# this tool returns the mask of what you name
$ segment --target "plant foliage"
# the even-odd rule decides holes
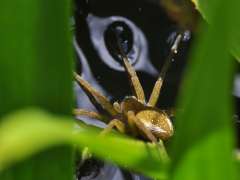
[[[54,1],[40,0],[34,1],[26,0],[22,1],[16,0],[14,5],[11,1],[4,1],[0,7],[0,37],[1,41],[0,46],[0,85],[0,178],[5,180],[16,179],[50,179],[67,180],[72,179],[72,147],[78,147],[83,148],[87,146],[94,155],[105,160],[113,162],[128,169],[139,172],[157,179],[192,180],[232,180],[236,179],[236,167],[240,163],[233,158],[235,145],[234,132],[232,125],[232,109],[231,90],[233,67],[233,62],[229,53],[229,49],[237,56],[239,52],[238,39],[240,35],[236,19],[238,10],[240,6],[240,2],[235,0],[224,1],[220,0],[210,1],[194,0],[199,9],[210,22],[208,27],[202,27],[189,61],[181,93],[179,98],[176,129],[172,144],[168,150],[170,155],[170,162],[163,148],[113,133],[108,136],[99,136],[99,130],[84,126],[74,128],[73,118],[68,117],[71,111],[72,98],[71,94],[72,88],[72,63],[68,30],[69,1]],[[39,110],[26,108],[34,105]],[[14,112],[18,109],[22,111]]]

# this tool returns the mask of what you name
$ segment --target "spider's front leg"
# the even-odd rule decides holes
[[[101,120],[99,121],[107,122],[107,117],[104,116],[98,113],[93,111],[89,111],[84,109],[74,109],[73,112],[74,115],[77,116],[83,116],[88,117],[94,119]]]
[[[125,133],[125,124],[119,120],[118,119],[114,119],[112,120],[111,120],[109,124],[107,126],[103,131],[101,131],[100,135],[105,135],[109,133],[109,131],[110,133],[112,129],[115,128],[120,132],[123,133]]]
[[[144,91],[138,77],[136,72],[132,66],[129,62],[127,55],[125,54],[121,45],[120,40],[116,34],[118,49],[118,50],[123,61],[125,71],[127,72],[128,76],[131,86],[132,90],[134,94],[137,98],[137,99],[143,103],[145,103],[145,96]]]
[[[145,96],[143,88],[140,82],[136,72],[129,62],[127,56],[123,55],[122,57],[124,64],[125,70],[127,71],[129,78],[130,84],[131,82],[131,86],[133,89],[133,91],[138,100],[144,103],[145,103]]]
[[[176,38],[173,45],[172,46],[169,54],[162,68],[158,79],[155,84],[152,92],[149,99],[148,104],[150,106],[154,107],[159,99],[160,93],[165,76],[174,57],[177,53],[179,48],[180,43],[183,37],[183,36],[180,32]]]
[[[74,73],[74,77],[77,82],[81,87],[84,91],[91,101],[95,106],[98,110],[98,105],[100,105],[109,115],[113,116],[117,114],[117,112],[114,108],[110,101],[109,102],[108,98],[103,95],[94,88],[86,81],[79,75],[76,73]]]

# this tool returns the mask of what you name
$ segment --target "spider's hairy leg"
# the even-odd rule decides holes
[[[132,117],[132,112],[130,111],[128,112],[127,113],[127,118],[128,126],[130,130],[133,135],[133,136],[137,136],[138,134],[138,133],[135,121],[134,120]]]
[[[159,98],[161,89],[163,82],[164,79],[167,71],[168,70],[172,60],[177,53],[179,48],[180,43],[183,37],[183,34],[179,33],[181,34],[178,34],[172,46],[169,54],[162,68],[158,79],[155,84],[152,92],[149,99],[148,104],[150,106],[155,106]]]
[[[157,139],[150,130],[146,128],[144,124],[136,117],[133,111],[129,111],[127,114],[128,119],[130,119],[127,121],[130,121],[134,123],[135,123],[136,127],[141,131],[142,131],[142,134],[143,132],[146,138],[147,138],[154,143],[158,144],[156,143],[158,142]]]
[[[102,108],[108,112],[112,116],[117,114],[117,113],[110,101],[103,95],[91,86],[88,82],[84,80],[81,76],[74,72],[74,77],[75,79],[85,92],[89,97],[91,101],[91,99],[95,100],[96,103],[100,104]]]
[[[136,73],[136,72],[132,66],[129,62],[127,55],[125,54],[121,45],[120,40],[116,33],[116,38],[117,42],[118,50],[123,61],[125,71],[127,72],[131,86],[132,90],[134,94],[137,98],[140,101],[145,103],[145,95],[142,86]]]
[[[150,106],[154,107],[156,104],[159,98],[161,89],[163,83],[163,79],[160,77],[159,77],[155,84],[152,92],[149,99],[148,104]]]
[[[77,116],[83,116],[99,120],[105,122],[106,122],[107,117],[104,116],[98,113],[93,111],[89,111],[84,109],[74,109],[73,112],[74,115]]]
[[[123,133],[125,133],[125,124],[119,120],[118,119],[114,119],[112,120],[111,120],[109,124],[107,126],[103,131],[101,131],[100,135],[105,135],[109,133],[109,131],[110,133],[112,129],[115,128],[120,132]]]
[[[145,96],[143,88],[140,82],[136,72],[129,62],[127,57],[125,55],[123,56],[122,57],[124,64],[125,71],[128,73],[130,84],[131,82],[131,86],[135,96],[136,96],[139,101],[144,102],[145,102]]]

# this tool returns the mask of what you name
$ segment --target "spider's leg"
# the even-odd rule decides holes
[[[105,135],[109,133],[109,131],[110,133],[112,129],[115,128],[120,132],[123,133],[125,133],[125,124],[119,120],[118,119],[114,119],[112,120],[111,120],[109,124],[107,126],[103,131],[101,131],[100,135]]]
[[[161,89],[163,83],[163,79],[160,77],[159,77],[155,84],[152,92],[149,99],[148,104],[150,106],[154,107],[156,104],[159,98]]]
[[[136,117],[133,111],[129,111],[127,114],[128,120],[129,121],[133,122],[140,131],[142,131],[142,132],[145,136],[147,138],[154,143],[157,143],[158,142],[156,137],[154,136],[150,130],[146,128],[144,124]]]
[[[73,112],[74,115],[77,116],[83,116],[99,120],[104,122],[108,121],[106,119],[108,118],[98,113],[93,111],[89,111],[84,109],[74,109]]]
[[[168,70],[171,63],[174,57],[177,53],[178,51],[179,45],[183,37],[183,35],[179,33],[175,40],[170,52],[164,64],[162,69],[161,70],[159,77],[154,86],[153,90],[149,99],[148,104],[150,106],[155,106],[159,98],[161,89],[163,82],[164,79],[167,71]]]
[[[74,73],[74,77],[75,79],[85,92],[88,96],[90,100],[95,104],[93,105],[98,104],[96,105],[100,104],[103,109],[108,112],[112,116],[117,114],[117,113],[110,101],[103,95],[95,89],[86,81],[79,75],[76,73]]]
[[[137,129],[136,124],[132,116],[133,115],[134,115],[134,113],[132,114],[133,113],[128,112],[127,114],[127,118],[128,126],[130,130],[133,135],[133,136],[137,136],[138,134],[138,133]]]
[[[134,94],[136,96],[139,101],[144,102],[145,102],[145,96],[144,91],[137,75],[136,72],[129,62],[126,56],[123,56],[123,60],[125,69],[128,74],[130,83]]]
[[[119,38],[117,38],[118,48],[120,55],[123,61],[125,71],[127,72],[129,79],[132,90],[134,94],[137,98],[140,101],[145,103],[145,95],[141,84],[135,70],[134,69],[129,62],[127,55],[124,52],[121,46],[121,44]]]

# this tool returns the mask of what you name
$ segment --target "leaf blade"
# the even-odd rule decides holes
[[[173,164],[173,179],[183,179],[188,180],[193,179],[197,180],[204,179],[235,179],[235,169],[232,156],[234,145],[234,138],[233,129],[231,121],[232,109],[232,105],[230,93],[231,91],[231,80],[233,69],[233,65],[228,50],[231,45],[230,43],[232,30],[234,27],[232,8],[239,3],[232,1],[227,5],[222,1],[218,1],[218,6],[216,15],[213,19],[212,23],[203,33],[198,39],[197,44],[194,49],[183,86],[183,91],[179,100],[179,107],[184,110],[178,112],[178,116],[174,141],[172,146]]]
[[[0,169],[5,168],[42,150],[56,145],[67,144],[72,146],[77,145],[83,148],[87,146],[94,155],[103,159],[114,162],[124,167],[137,171],[155,178],[164,179],[167,177],[165,170],[168,160],[160,154],[157,147],[153,145],[142,143],[144,142],[129,139],[115,135],[103,137],[99,136],[99,132],[90,128],[85,127],[79,130],[73,131],[73,123],[67,118],[55,116],[39,110],[22,110],[24,111],[17,112],[5,118],[4,122],[0,126],[0,148],[0,160]]]

